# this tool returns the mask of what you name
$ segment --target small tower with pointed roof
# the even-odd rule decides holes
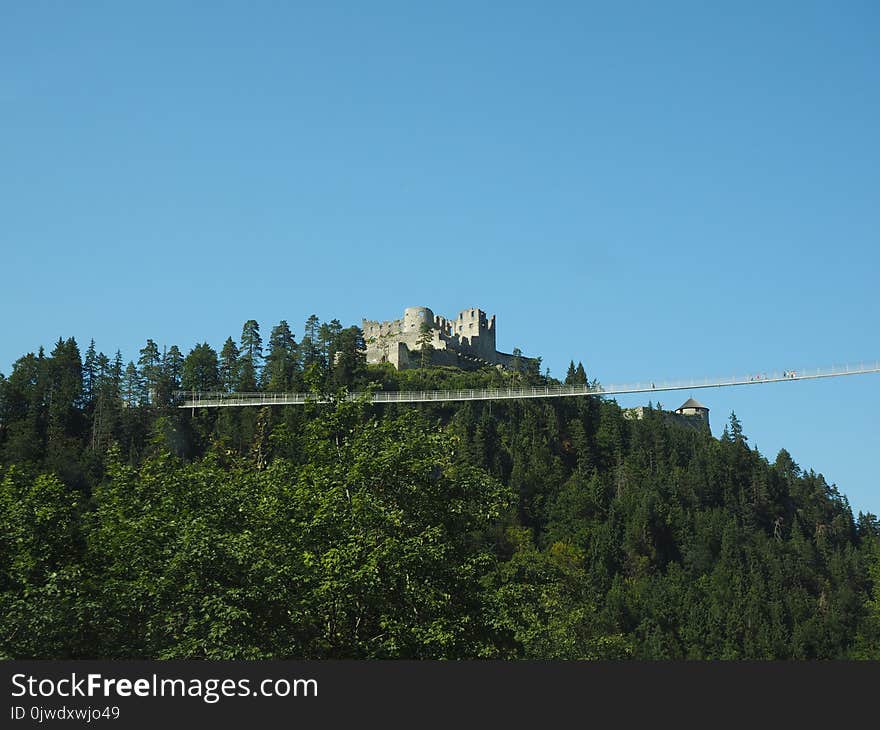
[[[709,408],[705,406],[693,398],[691,397],[675,410],[675,413],[682,416],[697,417],[701,418],[706,424],[708,427],[709,419]]]

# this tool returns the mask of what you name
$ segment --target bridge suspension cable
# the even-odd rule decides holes
[[[347,394],[347,398],[352,401],[364,398],[373,403],[405,403],[524,399],[595,396],[609,396],[632,393],[659,392],[788,382],[874,373],[880,373],[880,360],[871,363],[782,371],[724,378],[710,378],[673,381],[652,381],[622,385],[570,385],[512,388],[459,389],[423,391],[377,391],[369,393],[353,392]],[[251,406],[292,405],[329,402],[332,398],[311,393],[275,393],[269,392],[247,393],[196,391],[179,391],[175,394],[180,401],[180,408],[243,407]]]

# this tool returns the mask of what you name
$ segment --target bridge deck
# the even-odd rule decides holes
[[[602,386],[555,386],[520,388],[499,388],[429,391],[378,391],[371,394],[372,403],[404,403],[437,402],[597,396],[610,396],[629,393],[658,392],[775,383],[875,373],[880,372],[880,360],[874,363],[788,371],[724,378],[711,378]],[[192,391],[177,393],[183,400],[179,408],[240,407],[276,405],[301,405],[328,401],[309,393],[241,393]],[[350,401],[362,397],[363,393],[354,392],[347,394]]]

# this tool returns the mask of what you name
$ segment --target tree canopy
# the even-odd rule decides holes
[[[443,389],[549,382],[538,367],[520,357],[510,371],[422,367],[404,371],[365,364],[361,329],[310,316],[299,344],[285,320],[272,329],[264,351],[256,321],[246,322],[239,343],[230,336],[218,351],[205,341],[183,352],[151,338],[127,366],[119,351],[110,359],[91,342],[83,358],[72,337],[18,359],[0,389],[0,656],[24,658],[350,658],[763,659],[880,658],[880,521],[872,514],[853,515],[846,498],[820,474],[797,464],[785,449],[769,460],[750,445],[744,424],[731,413],[722,438],[680,424],[653,406],[632,420],[613,401],[598,398],[378,406],[341,398],[347,389]],[[258,409],[189,410],[176,408],[172,393],[177,390],[317,390],[331,398],[328,404]],[[584,366],[572,360],[566,382],[587,383]]]

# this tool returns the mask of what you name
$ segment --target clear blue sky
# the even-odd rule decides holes
[[[498,315],[498,347],[541,355],[553,375],[562,375],[572,357],[603,382],[744,372],[880,358],[877,338],[880,201],[880,6],[873,2],[367,3],[220,2],[43,3],[30,0],[0,4],[0,312],[0,370],[8,374],[15,359],[64,335],[134,359],[147,337],[185,349],[204,339],[218,347],[252,317],[267,331],[284,318],[299,336],[309,313],[348,324],[398,317],[406,305],[426,305],[447,316],[474,305]],[[695,392],[711,408],[715,435],[734,409],[751,440],[772,460],[783,445],[802,466],[821,472],[860,509],[880,513],[880,481],[877,476],[880,375],[835,380]],[[690,393],[660,398],[672,408]]]

